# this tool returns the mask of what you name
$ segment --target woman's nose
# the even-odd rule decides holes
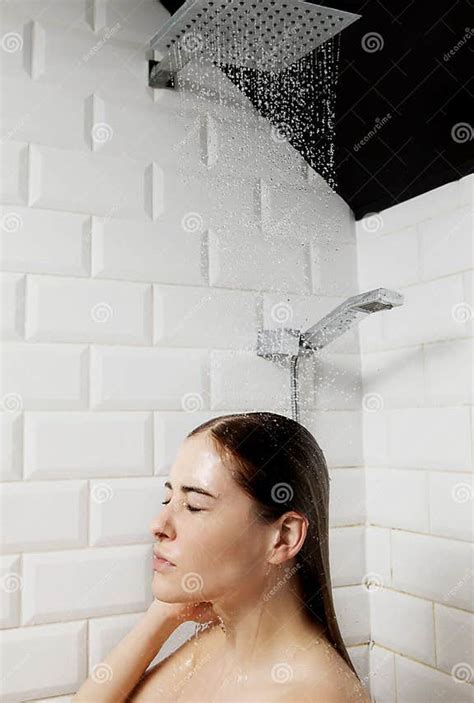
[[[172,524],[172,520],[169,519],[174,511],[170,508],[170,502],[162,508],[156,516],[154,516],[150,524],[149,528],[152,534],[156,538],[165,535],[171,536],[174,531]]]
[[[152,520],[150,524],[150,530],[154,538],[160,537],[165,534],[166,528],[166,523],[163,519],[161,512],[159,515],[155,516]]]

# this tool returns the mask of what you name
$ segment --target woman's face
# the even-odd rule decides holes
[[[155,597],[166,602],[214,601],[236,590],[259,588],[266,572],[268,547],[270,535],[269,527],[256,522],[251,498],[235,483],[230,470],[222,463],[211,439],[203,433],[183,440],[166,483],[163,508],[150,524],[155,543],[153,548],[176,565],[153,571],[152,591]],[[182,487],[193,487],[212,494],[207,495],[192,491],[183,491]]]

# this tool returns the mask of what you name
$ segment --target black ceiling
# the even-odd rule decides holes
[[[377,212],[472,172],[474,161],[474,125],[472,104],[474,31],[473,4],[468,0],[383,0],[336,0],[315,3],[362,15],[359,19],[341,33],[338,87],[336,98],[335,144],[336,190],[350,206],[358,219],[371,212]],[[183,4],[183,0],[161,0],[162,5],[172,14]],[[305,149],[294,145],[304,155]]]

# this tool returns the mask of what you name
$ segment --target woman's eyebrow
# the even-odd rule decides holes
[[[211,497],[217,500],[217,497],[212,494],[204,489],[196,486],[192,486],[182,485],[180,490],[185,493],[194,492]],[[166,480],[164,486],[172,490],[172,486],[170,482]]]

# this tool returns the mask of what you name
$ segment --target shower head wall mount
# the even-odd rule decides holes
[[[188,61],[202,54],[212,62],[217,59],[219,65],[226,64],[277,73],[290,66],[361,17],[360,15],[297,0],[187,0],[151,39],[148,56],[151,60],[149,87],[166,87],[174,85],[174,76]]]
[[[321,349],[348,330],[352,326],[371,313],[392,308],[403,304],[404,298],[402,294],[385,288],[378,288],[350,297],[314,325],[304,332],[291,328],[283,328],[259,330],[257,340],[257,355],[265,358],[283,366],[288,366],[296,356],[309,356]]]
[[[395,291],[384,288],[378,288],[350,297],[314,325],[304,332],[291,328],[283,328],[258,331],[257,348],[257,355],[265,358],[284,368],[289,366],[290,374],[291,410],[293,419],[299,421],[298,361],[303,357],[310,356],[324,347],[345,332],[356,323],[371,313],[392,308],[403,304],[404,296]]]

